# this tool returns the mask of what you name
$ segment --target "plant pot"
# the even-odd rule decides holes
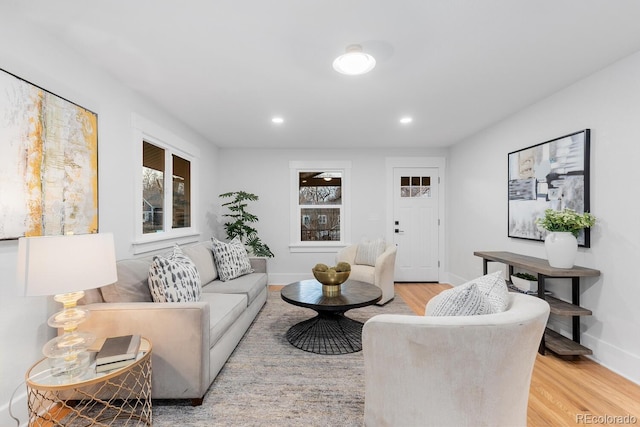
[[[556,268],[573,268],[576,256],[578,245],[576,237],[571,232],[550,232],[545,239],[545,247],[548,261],[550,266]]]
[[[525,279],[512,275],[511,280],[512,284],[519,289],[524,292],[532,293],[533,292],[537,292],[538,282]]]

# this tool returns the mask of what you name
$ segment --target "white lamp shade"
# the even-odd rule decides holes
[[[109,233],[94,234],[30,237],[20,238],[18,248],[18,264],[17,277],[18,281],[24,288],[26,296],[52,295],[91,289],[113,283],[117,280],[117,276],[113,235]]]

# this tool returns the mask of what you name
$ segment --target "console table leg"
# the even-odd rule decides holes
[[[538,274],[538,288],[537,293],[539,298],[545,300],[545,276],[542,274]],[[546,351],[544,332],[539,346],[538,354],[545,355]]]
[[[572,304],[579,306],[580,304],[580,297],[579,286],[580,282],[579,277],[572,277]],[[580,316],[572,316],[572,337],[574,342],[580,343]]]

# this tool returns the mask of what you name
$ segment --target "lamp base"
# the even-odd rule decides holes
[[[62,379],[72,379],[77,378],[85,373],[89,365],[89,353],[85,350],[95,341],[95,336],[90,333],[73,331],[54,338],[47,342],[43,348],[43,353],[48,358],[51,369],[51,372],[54,377],[62,377]]]
[[[86,373],[90,365],[89,352],[84,351],[68,358],[62,357],[52,357],[48,358],[52,376],[64,381],[69,380],[74,380],[80,377]]]

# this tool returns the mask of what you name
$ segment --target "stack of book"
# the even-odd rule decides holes
[[[96,372],[104,372],[123,367],[131,363],[137,358],[140,346],[141,339],[141,335],[124,335],[126,336],[111,337],[107,338],[96,356]]]

